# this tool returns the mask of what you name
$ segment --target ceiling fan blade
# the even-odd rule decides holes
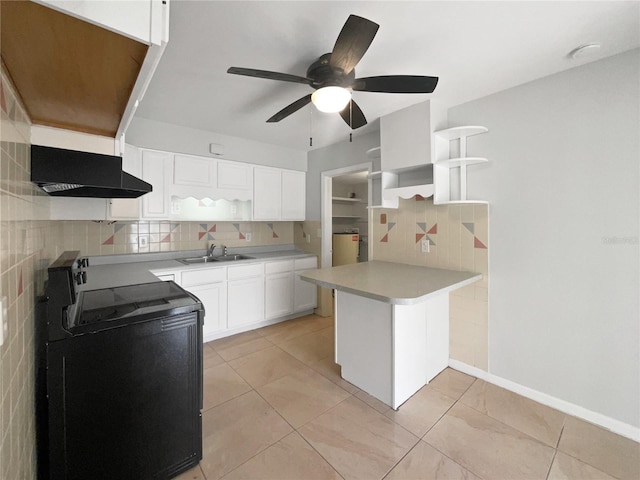
[[[237,67],[230,67],[227,71],[227,73],[232,74],[255,77],[290,82],[311,85],[312,80],[307,78],[284,73]]]
[[[277,113],[267,120],[268,123],[278,122],[283,119],[292,114],[301,108],[305,106],[311,102],[311,93],[305,96],[292,103]]]
[[[344,25],[337,39],[331,54],[330,63],[331,67],[342,69],[345,74],[349,73],[361,59],[369,47],[377,32],[379,25],[367,19],[354,15],[350,15]]]
[[[360,91],[390,93],[432,93],[436,88],[438,81],[438,77],[410,75],[391,75],[387,76],[380,76],[360,78],[356,79],[351,88],[356,91]]]
[[[345,122],[350,126],[352,130],[359,128],[367,124],[367,121],[362,111],[355,101],[351,100],[343,110],[339,112],[340,115]]]

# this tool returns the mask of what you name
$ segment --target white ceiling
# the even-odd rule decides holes
[[[285,106],[312,91],[310,86],[227,74],[227,68],[234,66],[276,71],[305,76],[307,67],[319,56],[332,50],[338,34],[349,14],[357,14],[380,24],[377,36],[356,69],[356,77],[395,74],[431,75],[441,77],[437,89],[430,95],[355,92],[354,96],[370,124],[356,131],[355,135],[376,130],[379,116],[431,98],[453,106],[548,75],[640,46],[640,2],[590,1],[504,1],[498,2],[470,1],[358,1],[354,2],[332,1],[195,1],[173,0],[170,5],[170,41],[136,116],[288,147],[297,150],[309,150],[309,136],[312,131],[313,149],[347,139],[350,130],[338,115],[318,112],[311,104],[278,123],[267,124],[266,120]],[[570,59],[567,54],[577,46],[591,42],[602,42],[602,48],[594,54],[581,59]]]

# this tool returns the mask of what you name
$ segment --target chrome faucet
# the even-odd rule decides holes
[[[216,248],[216,245],[212,243],[209,247],[208,252],[208,256],[213,256],[214,249]]]
[[[223,256],[227,256],[227,247],[224,245],[222,245],[223,251]]]

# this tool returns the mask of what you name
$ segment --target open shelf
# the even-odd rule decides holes
[[[333,201],[339,203],[345,203],[350,204],[355,203],[359,203],[363,202],[363,200],[359,198],[336,197],[335,197],[331,197]]]
[[[485,127],[481,126],[461,126],[459,127],[454,127],[434,132],[434,135],[440,138],[447,140],[453,140],[461,138],[475,135],[487,132],[489,130]]]
[[[454,167],[459,167],[463,165],[468,165],[466,166],[482,163],[488,162],[488,159],[480,157],[460,157],[456,158],[441,160],[435,163],[440,166],[440,165],[449,167],[453,168]]]

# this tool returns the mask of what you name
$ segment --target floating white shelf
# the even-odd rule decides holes
[[[359,198],[336,197],[335,197],[331,197],[333,201],[339,203],[348,203],[346,204],[353,203],[359,203],[363,202],[363,200]]]
[[[458,157],[459,158],[455,158],[447,159],[436,162],[436,165],[446,166],[451,168],[458,167],[465,165],[469,166],[470,165],[488,162],[488,159],[480,157],[466,157],[462,158]]]
[[[404,187],[388,188],[382,191],[383,206],[386,202],[389,208],[398,208],[399,202],[399,198],[409,199],[417,195],[419,195],[425,198],[431,197],[434,193],[434,184],[428,184],[426,185],[417,185]]]
[[[458,127],[454,127],[434,132],[434,136],[447,140],[455,140],[461,138],[475,135],[485,133],[489,130],[485,127],[481,126],[462,126]]]
[[[460,126],[434,132],[435,155],[434,170],[434,183],[435,187],[434,198],[434,204],[456,204],[489,203],[485,201],[471,200],[467,198],[467,166],[489,162],[486,158],[467,156],[467,137],[488,132],[487,127],[479,126]],[[456,168],[460,170],[457,184],[458,194],[452,192],[451,178],[451,170]],[[457,156],[451,157],[451,141],[458,141]]]
[[[380,158],[381,154],[381,147],[379,146],[370,149],[366,151],[366,156],[369,158]]]
[[[336,219],[355,219],[362,218],[359,216],[339,215],[337,216],[336,216],[335,215],[331,218]]]

